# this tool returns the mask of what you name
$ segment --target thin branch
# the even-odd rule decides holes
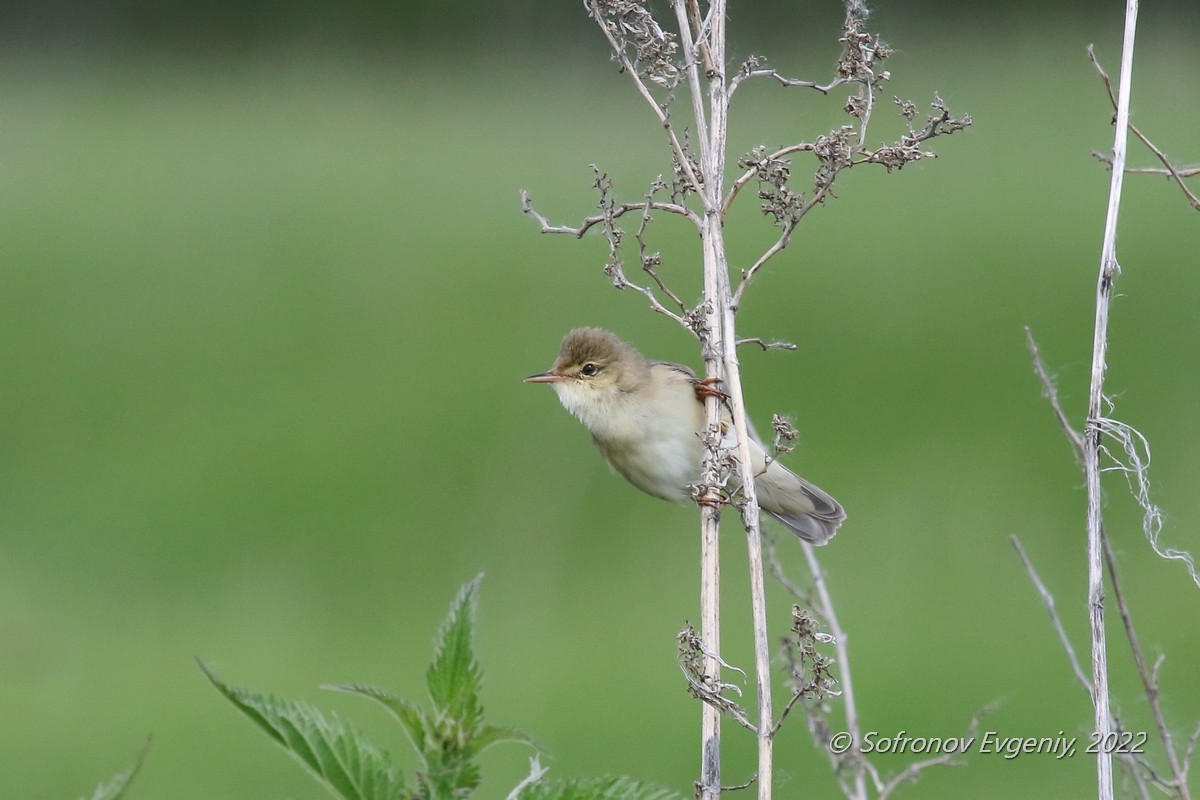
[[[736,343],[739,346],[749,344],[755,344],[761,347],[765,351],[781,349],[784,350],[797,350],[797,345],[789,342],[768,342],[758,337],[751,337],[749,338],[739,338]]]
[[[1200,174],[1200,167],[1181,167],[1174,170],[1158,167],[1126,167],[1125,174],[1145,174],[1172,177],[1176,174],[1180,177],[1193,177]],[[1093,149],[1091,155],[1111,170],[1111,157]]]
[[[705,112],[698,65],[699,57],[693,35],[699,36],[702,29],[698,8],[693,2],[686,7],[680,0],[671,3],[675,8],[680,39],[686,58],[684,69],[689,88],[695,128],[700,150],[700,171],[706,179],[713,157],[709,135],[709,119]],[[700,196],[705,209],[711,209],[710,191],[702,191],[700,176],[693,176],[693,185]],[[707,63],[712,60],[706,43],[703,57]],[[687,168],[694,174],[690,160]],[[720,11],[724,13],[723,4]],[[724,157],[723,151],[719,157]]]
[[[770,736],[773,737],[778,734],[793,708],[805,697],[802,693],[794,691],[782,710],[777,720],[770,730]]]
[[[1186,780],[1186,761],[1182,765],[1175,750],[1171,734],[1164,717],[1159,699],[1158,667],[1162,661],[1161,656],[1152,671],[1147,671],[1145,662],[1127,604],[1124,597],[1116,568],[1115,558],[1110,541],[1104,537],[1104,552],[1109,578],[1137,671],[1142,682],[1144,690],[1165,754],[1173,778],[1169,783],[1178,794],[1180,800],[1191,800]]]
[[[745,81],[755,78],[772,78],[782,86],[788,88],[806,88],[813,89],[827,96],[832,89],[849,82],[847,77],[838,77],[825,84],[817,82],[788,78],[772,68],[759,67],[760,63],[758,57],[752,56],[744,62],[736,75],[731,79],[727,94],[730,101],[738,87]]]
[[[730,786],[722,786],[720,790],[723,793],[743,790],[749,788],[755,784],[758,778],[752,775],[748,780],[741,784]]]
[[[841,687],[845,715],[846,729],[854,743],[862,742],[862,735],[851,674],[847,634],[840,625],[826,581],[824,573],[813,547],[808,542],[800,541],[816,591],[817,611],[825,621],[834,640],[836,661],[839,665],[839,683]],[[864,759],[859,754],[852,762],[854,781],[854,798],[866,798]]]
[[[897,788],[907,781],[916,781],[923,770],[937,766],[957,766],[963,763],[955,753],[944,753],[938,756],[914,762],[907,765],[904,770],[892,777],[884,786],[878,795],[877,800],[887,800]],[[976,721],[974,728],[978,727]]]
[[[1146,172],[1169,175],[1181,189],[1194,209],[1200,210],[1200,197],[1191,191],[1183,179],[1200,173],[1200,168],[1182,170],[1174,165],[1166,154],[1157,147],[1140,129],[1127,121],[1128,128],[1155,156],[1164,166],[1164,170],[1123,169],[1127,173]],[[1088,53],[1090,60],[1102,79],[1114,110],[1118,110],[1118,100],[1114,92],[1110,77],[1100,64],[1095,54],[1093,45],[1088,45]],[[1093,151],[1094,155],[1106,163],[1111,170],[1114,158],[1107,157]]]
[[[663,282],[646,258],[642,238],[653,211],[661,211],[685,217],[699,228],[701,220],[694,212],[678,204],[653,201],[654,187],[647,193],[645,202],[616,204],[609,199],[605,177],[596,166],[592,165],[596,178],[595,186],[601,194],[600,205],[601,213],[584,219],[579,226],[555,225],[534,208],[528,192],[521,189],[522,211],[539,223],[540,233],[569,235],[581,239],[589,230],[599,225],[610,247],[610,258],[605,270],[617,289],[631,288],[642,294],[648,299],[653,310],[674,320],[685,328],[691,328],[686,318],[687,310],[683,303]],[[634,211],[641,212],[642,218],[637,231],[637,238],[642,247],[641,268],[649,274],[661,291],[679,307],[681,313],[672,312],[658,299],[651,288],[630,281],[624,273],[619,254],[621,231],[615,227],[615,220]]]
[[[1186,783],[1192,760],[1196,751],[1198,741],[1200,741],[1200,723],[1189,738],[1182,762],[1182,771],[1183,779]]]
[[[1105,534],[1103,538],[1104,556],[1118,610],[1124,626],[1134,660],[1164,748],[1172,775],[1171,781],[1158,779],[1144,762],[1138,762],[1154,781],[1179,793],[1181,800],[1190,800],[1186,780],[1188,759],[1179,760],[1159,702],[1157,669],[1148,673],[1121,586],[1110,541]],[[1081,463],[1084,444],[1083,439],[1067,420],[1059,401],[1057,390],[1045,367],[1030,329],[1026,327],[1027,342],[1033,361],[1034,370],[1042,383],[1044,396],[1048,399],[1064,433],[1072,444]],[[1090,692],[1090,684],[1085,676],[1054,607],[1054,599],[1041,581],[1017,538],[1013,536],[1011,540],[1047,607],[1056,630],[1078,680]],[[1131,772],[1137,780],[1141,781],[1141,771],[1131,767]],[[1115,719],[1113,725],[1120,727]]]
[[[1066,654],[1073,672],[1077,680],[1090,695],[1093,691],[1091,682],[1085,673],[1057,612],[1054,598],[1039,576],[1016,535],[1011,535],[1010,540],[1024,566],[1031,581],[1037,590],[1049,614],[1051,621]]]
[[[1010,540],[1027,571],[1028,576],[1041,597],[1050,617],[1061,644],[1067,656],[1076,679],[1088,695],[1094,695],[1091,682],[1084,671],[1057,612],[1055,600],[1041,579],[1016,535],[1011,535]],[[1145,784],[1146,779],[1160,788],[1168,789],[1172,788],[1172,782],[1159,778],[1147,760],[1143,757],[1122,750],[1116,753],[1139,787],[1139,793],[1143,798],[1148,796]],[[1118,717],[1112,716],[1110,720],[1111,729],[1119,734],[1125,730]]]
[[[661,264],[661,253],[648,254],[645,238],[646,231],[652,219],[651,213],[654,204],[653,197],[655,193],[665,187],[660,175],[645,196],[646,200],[641,220],[635,235],[639,249],[639,259],[643,269],[654,281],[661,292],[671,299],[681,312],[686,314],[687,308],[681,299],[666,285],[657,272],[656,267]]]
[[[743,271],[743,275],[734,294],[733,307],[735,311],[739,309],[742,297],[746,289],[761,268],[773,257],[786,248],[799,221],[799,217],[786,221],[783,231],[776,241],[747,269]],[[813,205],[807,204],[806,212]]]
[[[772,258],[784,249],[790,242],[792,234],[801,219],[817,205],[823,202],[832,186],[830,182],[817,191],[811,199],[802,206],[800,210],[787,220],[783,231],[777,240],[747,269],[743,271],[742,277],[733,295],[732,306],[735,311],[740,308],[743,296],[749,285],[757,275],[760,269]]]
[[[689,36],[694,37],[696,53],[688,49],[698,63],[702,62],[704,66],[704,73],[708,75],[713,73],[717,68],[713,60],[707,40],[710,35],[713,9],[710,4],[709,14],[702,18],[697,0],[687,0],[686,12],[682,7],[682,2],[676,5],[681,30],[688,34],[683,37],[686,47],[690,42]],[[698,118],[703,118],[703,113],[698,111]],[[700,96],[698,91],[695,96]],[[690,27],[686,24],[690,22]]]
[[[1082,436],[1069,422],[1059,400],[1057,387],[1050,376],[1041,358],[1039,349],[1033,337],[1030,327],[1025,327],[1027,344],[1033,363],[1035,373],[1042,383],[1043,391],[1043,396],[1047,398],[1063,432],[1073,446],[1078,463],[1082,466],[1084,447],[1084,441]]]
[[[554,225],[534,208],[529,193],[525,190],[521,190],[522,210],[539,224],[541,233],[569,235],[578,239],[583,237],[590,229],[605,222],[606,215],[602,214],[585,217],[578,226]],[[631,212],[644,212],[659,211],[675,214],[685,218],[699,229],[701,224],[699,216],[689,208],[678,204],[655,201],[651,202],[622,203],[614,206],[610,218],[615,219]]]
[[[688,180],[697,188],[701,185],[700,176],[696,174],[686,153],[675,132],[665,108],[654,96],[626,53],[623,45],[616,39],[596,1],[591,0],[587,3],[589,11],[608,41],[611,49],[633,81],[637,90],[650,107],[664,129],[676,160]]]
[[[733,183],[721,207],[721,219],[725,219],[733,202],[744,186],[753,180],[758,176],[758,170],[751,167]],[[796,152],[811,151],[815,149],[815,145],[811,143],[798,143],[781,148],[766,156],[765,160],[777,160]]]

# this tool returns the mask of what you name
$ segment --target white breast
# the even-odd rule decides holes
[[[618,390],[595,392],[590,386],[569,382],[553,384],[562,404],[589,429],[598,448],[613,467],[636,487],[653,496],[677,502],[690,500],[690,486],[698,482],[703,449],[698,433],[703,424],[703,407],[696,400],[692,384],[672,374],[656,374],[652,393],[638,397]]]

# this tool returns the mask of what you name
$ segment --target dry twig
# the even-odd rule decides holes
[[[1128,128],[1152,153],[1164,165],[1162,169],[1152,168],[1124,168],[1125,173],[1156,174],[1169,176],[1180,188],[1194,209],[1200,210],[1200,199],[1185,183],[1184,178],[1200,174],[1200,168],[1178,168],[1165,153],[1161,150],[1135,125],[1128,123]],[[1093,65],[1103,81],[1110,101],[1115,111],[1118,107],[1118,100],[1114,92],[1110,77],[1100,64],[1095,54],[1093,45],[1088,46],[1088,55]],[[1109,169],[1113,168],[1114,158],[1092,150],[1093,156],[1107,165]]]

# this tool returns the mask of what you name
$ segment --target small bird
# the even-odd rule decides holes
[[[614,334],[599,328],[587,327],[569,331],[551,370],[525,378],[526,382],[551,384],[563,406],[584,424],[604,458],[635,487],[653,496],[680,503],[691,500],[690,487],[699,483],[704,446],[698,434],[707,425],[703,398],[714,390],[685,365],[648,359]],[[752,439],[749,444],[759,506],[806,542],[825,545],[846,517],[843,507],[828,494],[773,460],[768,464],[762,444]],[[724,425],[730,426],[730,415],[726,410]]]

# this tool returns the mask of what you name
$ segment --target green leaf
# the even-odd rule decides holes
[[[682,793],[623,777],[604,777],[606,778],[580,779],[541,782],[521,790],[516,800],[688,800]]]
[[[386,755],[354,729],[332,714],[328,718],[310,705],[276,698],[225,684],[201,662],[200,666],[214,686],[264,732],[293,756],[335,796],[347,800],[394,800],[411,797],[398,770],[391,766]]]
[[[532,737],[517,728],[505,726],[497,726],[485,723],[476,730],[469,744],[469,748],[472,755],[476,755],[483,752],[495,744],[508,742],[524,744],[537,748],[537,744]]]
[[[449,616],[439,631],[435,646],[435,657],[426,675],[427,686],[435,707],[436,716],[456,720],[468,734],[478,727],[482,718],[482,708],[479,702],[479,694],[482,683],[482,674],[473,654],[472,639],[479,585],[484,575],[480,574],[462,588],[452,604]]]
[[[423,755],[429,747],[432,727],[424,712],[411,702],[379,687],[361,684],[349,684],[347,685],[328,685],[321,687],[329,690],[358,695],[371,699],[386,709],[402,726],[414,749],[419,755]]]
[[[147,740],[136,757],[133,765],[127,769],[113,776],[108,782],[99,784],[88,800],[120,800],[125,797],[125,791],[144,763],[152,742],[151,738]]]

